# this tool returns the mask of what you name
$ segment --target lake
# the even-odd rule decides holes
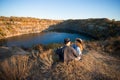
[[[17,36],[5,39],[4,42],[5,43],[1,43],[2,45],[9,46],[9,47],[12,46],[17,46],[30,47],[37,44],[43,44],[44,45],[54,43],[63,43],[65,37],[66,38],[70,38],[72,42],[73,40],[74,42],[75,38],[80,38],[84,40],[90,40],[91,38],[87,36],[78,34],[65,33],[61,32],[41,32],[43,33],[39,33],[29,34]]]

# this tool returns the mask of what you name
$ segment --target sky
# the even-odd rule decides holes
[[[5,16],[9,17],[9,16],[26,17],[32,17],[44,19],[76,19],[80,19],[97,18],[107,18],[111,19],[120,20],[120,0],[0,0],[0,16]]]

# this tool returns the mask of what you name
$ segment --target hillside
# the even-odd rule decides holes
[[[9,37],[25,34],[42,32],[43,31],[58,31],[89,35],[95,39],[88,41],[83,41],[84,43],[83,59],[80,61],[72,61],[67,64],[63,63],[58,60],[58,56],[54,52],[56,48],[60,47],[64,44],[53,44],[43,45],[39,44],[34,46],[30,48],[19,47],[15,46],[11,47],[4,46],[0,46],[0,80],[52,80],[120,80],[120,28],[120,21],[110,20],[106,18],[96,19],[90,19],[70,20],[53,20],[41,19],[26,17],[0,17],[0,39],[3,39]]]
[[[14,36],[25,34],[34,33],[38,33],[43,31],[49,27],[50,25],[54,25],[60,23],[58,22],[62,22],[59,20],[55,20],[41,19],[34,18],[28,17],[2,17],[1,15],[0,20],[0,39],[1,39]]]
[[[106,18],[90,19],[71,20],[55,20],[41,19],[26,17],[2,17],[1,15],[0,20],[0,39],[4,39],[5,38],[14,36],[19,35],[33,33],[38,33],[44,31],[51,31],[49,30],[56,31],[75,32],[84,34],[88,35],[97,39],[103,39],[107,38],[111,36],[119,36],[120,34],[120,23],[119,21],[111,20],[110,20]]]
[[[56,25],[54,25],[51,27],[50,28],[51,30],[56,31],[69,32],[67,31],[72,32],[83,34],[88,35],[94,38],[99,39],[106,39],[110,37],[120,36],[120,23],[119,21],[111,20],[110,20],[106,18],[100,18],[96,19],[89,19],[73,20],[67,20]]]
[[[111,44],[115,44],[115,42],[119,41],[120,38],[112,39],[114,38],[110,39],[109,43],[105,41],[101,42],[97,41],[88,42],[84,42],[84,47],[87,52],[83,54],[83,58],[82,61],[72,61],[68,63],[69,64],[59,62],[58,57],[56,54],[55,56],[54,49],[52,49],[57,47],[54,44],[51,48],[50,45],[48,49],[47,47],[40,45],[36,45],[38,46],[31,48],[33,49],[23,49],[16,47],[9,48],[5,47],[1,47],[0,50],[1,51],[7,54],[3,54],[5,56],[1,58],[0,59],[0,79],[3,80],[7,80],[9,77],[9,80],[57,80],[55,79],[64,80],[120,80],[120,76],[119,78],[120,72],[120,55],[116,57],[113,57],[114,55],[117,51],[120,52],[120,46],[119,48],[120,43],[116,44],[116,47],[109,45]],[[104,50],[105,49],[104,47],[109,48],[107,47],[112,47],[114,48]],[[111,49],[113,52],[110,53]],[[104,43],[106,43],[107,44],[105,46]],[[110,55],[113,54],[112,56]],[[10,54],[11,52],[11,56]],[[0,55],[2,56],[2,54]]]

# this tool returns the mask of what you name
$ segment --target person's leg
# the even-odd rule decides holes
[[[82,53],[80,56],[80,60],[82,60]]]

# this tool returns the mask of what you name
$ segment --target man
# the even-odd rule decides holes
[[[61,53],[58,53],[59,57],[60,60],[64,62],[68,62],[67,63],[70,61],[74,60],[79,56],[76,52],[74,48],[71,47],[71,42],[69,38],[65,38],[64,41],[64,47],[60,49],[62,51],[58,51]]]

